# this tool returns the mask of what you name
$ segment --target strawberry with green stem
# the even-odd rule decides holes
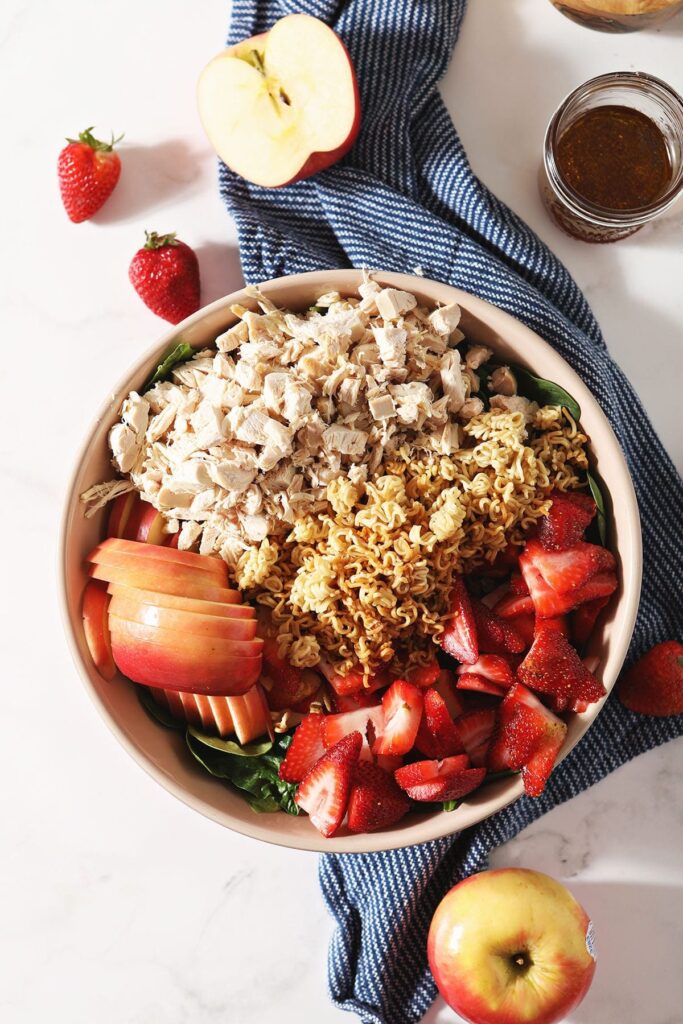
[[[61,197],[68,216],[72,222],[79,223],[89,219],[102,207],[113,191],[120,177],[121,163],[118,154],[114,152],[114,147],[124,136],[112,137],[110,142],[103,142],[92,135],[92,126],[79,133],[78,139],[67,139],[68,145],[61,150],[58,159],[58,177]]]
[[[146,231],[146,244],[134,255],[129,268],[129,279],[144,303],[157,315],[175,325],[196,311],[200,304],[200,282],[198,261],[195,253],[188,245],[178,239],[175,233],[161,234]]]

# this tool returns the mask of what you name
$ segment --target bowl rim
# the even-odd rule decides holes
[[[489,784],[488,793],[500,790],[495,809],[484,815],[477,813],[477,805],[461,804],[455,812],[434,811],[414,816],[416,822],[409,827],[356,835],[346,834],[326,840],[311,827],[284,834],[262,825],[273,816],[255,814],[249,822],[234,819],[229,810],[219,810],[166,773],[130,735],[97,693],[78,645],[69,612],[68,572],[68,537],[72,506],[79,501],[76,485],[93,435],[104,418],[111,414],[112,398],[130,390],[130,382],[152,358],[170,347],[184,333],[213,314],[219,313],[236,303],[253,301],[245,286],[209,304],[165,332],[130,366],[101,404],[74,459],[63,499],[57,552],[59,601],[62,623],[70,652],[81,680],[96,709],[123,748],[160,785],[187,806],[232,831],[276,846],[313,852],[352,853],[388,851],[442,838],[490,818],[525,794],[520,776]],[[558,365],[563,385],[577,400],[583,411],[588,404],[611,440],[619,481],[620,513],[629,543],[618,553],[622,563],[622,579],[630,582],[620,595],[619,617],[611,644],[619,652],[613,678],[602,678],[607,695],[584,714],[585,726],[564,747],[556,764],[560,764],[593,724],[613,688],[627,652],[638,610],[642,575],[642,534],[635,490],[621,446],[601,406],[576,371],[544,338],[501,308],[457,287],[421,276],[379,270],[373,274],[385,286],[416,292],[434,287],[487,323],[492,309],[501,321],[499,334],[507,328],[546,347],[548,357]],[[328,291],[343,276],[360,284],[364,272],[350,267],[288,275],[258,284],[265,295],[287,287],[326,285]]]

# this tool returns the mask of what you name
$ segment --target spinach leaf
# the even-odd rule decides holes
[[[607,534],[607,521],[604,500],[600,487],[594,477],[588,471],[587,479],[592,496],[596,503],[597,509],[597,515],[596,519],[598,532],[602,545],[605,546]]]
[[[516,376],[520,393],[529,399],[537,401],[541,405],[547,404],[564,406],[574,419],[578,421],[581,416],[581,410],[578,403],[564,388],[552,381],[537,377],[524,368],[511,364],[510,367]]]
[[[187,343],[181,342],[170,352],[158,366],[143,388],[141,393],[143,394],[150,390],[154,385],[167,379],[175,367],[191,359],[196,351]]]
[[[168,729],[179,731],[185,731],[186,723],[173,717],[168,709],[158,704],[152,696],[150,691],[147,687],[136,685],[135,687],[138,698],[143,707],[149,716],[159,724]]]
[[[206,734],[190,725],[188,732],[197,742],[216,750],[235,756],[246,757],[255,757],[269,752],[273,746],[273,742],[269,738],[255,744],[241,745],[236,740],[226,739],[216,736]]]
[[[484,405],[484,409],[488,410],[490,406],[489,379],[491,374],[496,367],[490,363],[483,363],[474,371],[479,380],[479,389],[474,396],[480,398]]]
[[[272,812],[281,810],[297,816],[300,812],[294,800],[297,786],[283,781],[279,777],[279,769],[291,739],[289,735],[280,735],[266,753],[258,755],[254,754],[245,756],[243,752],[237,755],[198,740],[193,734],[194,730],[188,729],[186,736],[186,744],[191,754],[204,769],[217,778],[224,779],[240,790],[255,812]]]

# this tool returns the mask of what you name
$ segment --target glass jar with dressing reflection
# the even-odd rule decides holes
[[[653,27],[683,10],[683,0],[551,0],[555,7],[574,21],[591,28],[611,32],[629,32]]]

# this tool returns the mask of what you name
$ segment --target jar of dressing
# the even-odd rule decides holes
[[[652,27],[657,25],[683,10],[683,0],[552,0],[555,7],[574,21],[591,28],[611,32],[629,32]]]
[[[602,75],[587,82],[569,95],[553,115],[546,133],[540,179],[541,194],[548,211],[559,226],[573,237],[592,242],[611,242],[630,235],[672,205],[683,190],[683,100],[666,82],[641,72],[622,72]]]

